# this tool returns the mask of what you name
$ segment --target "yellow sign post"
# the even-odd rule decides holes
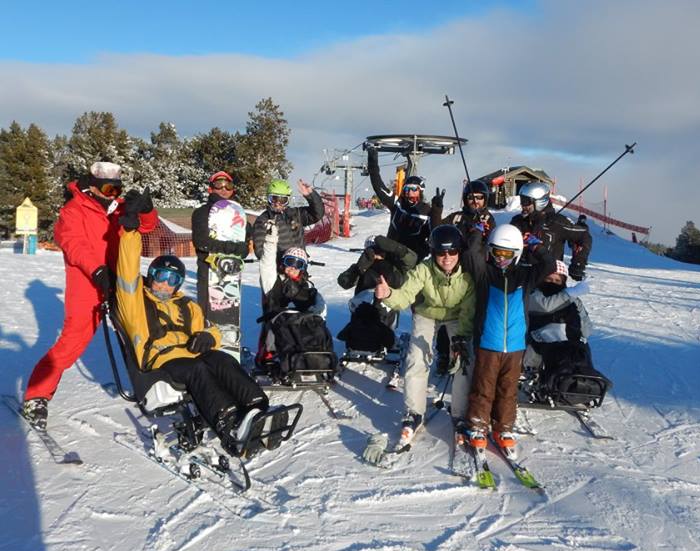
[[[38,209],[33,204],[29,198],[26,198],[16,210],[16,234],[23,235],[23,254],[34,254],[36,250],[36,244],[38,225]]]

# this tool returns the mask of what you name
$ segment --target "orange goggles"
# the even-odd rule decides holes
[[[495,248],[491,248],[491,253],[495,258],[508,260],[513,259],[515,255],[515,251],[510,249],[497,248],[493,247]]]
[[[105,196],[115,198],[119,196],[122,192],[122,185],[113,183],[104,183],[98,187],[99,191]]]

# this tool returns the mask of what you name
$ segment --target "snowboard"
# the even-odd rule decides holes
[[[244,260],[234,255],[215,253],[209,255],[206,260],[210,267],[208,279],[208,310],[207,319],[218,327],[222,335],[222,349],[233,356],[240,362],[241,356],[240,322],[241,310],[241,272]],[[236,201],[222,199],[213,204],[210,210],[208,220],[209,236],[214,239],[223,241],[244,242],[246,233],[246,212]]]

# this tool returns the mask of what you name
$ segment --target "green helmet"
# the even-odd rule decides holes
[[[267,195],[288,196],[292,196],[292,190],[289,184],[286,180],[274,179],[268,184],[267,189]]]

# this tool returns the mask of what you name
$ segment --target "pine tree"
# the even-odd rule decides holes
[[[237,199],[247,207],[263,207],[266,201],[265,190],[270,180],[274,178],[287,178],[293,167],[286,157],[286,148],[288,144],[290,132],[283,112],[269,97],[257,102],[254,112],[250,112],[245,135],[237,134],[237,162],[236,171],[238,182]]]
[[[673,257],[683,262],[696,263],[700,263],[700,232],[692,221],[687,221],[676,240],[676,245],[673,251]]]
[[[27,196],[39,210],[39,237],[44,239],[54,220],[57,197],[51,178],[51,154],[49,142],[44,132],[33,123],[25,130],[14,120],[8,131],[0,128],[0,206],[0,231],[7,236],[14,234],[15,210]]]
[[[113,114],[106,112],[96,112],[92,111],[85,113],[76,119],[71,136],[68,142],[68,151],[66,157],[67,172],[64,176],[64,181],[70,181],[87,172],[92,163],[99,161],[107,161],[116,163],[122,166],[122,179],[127,187],[133,180],[133,162],[135,158],[134,141],[125,130],[120,129]]]

